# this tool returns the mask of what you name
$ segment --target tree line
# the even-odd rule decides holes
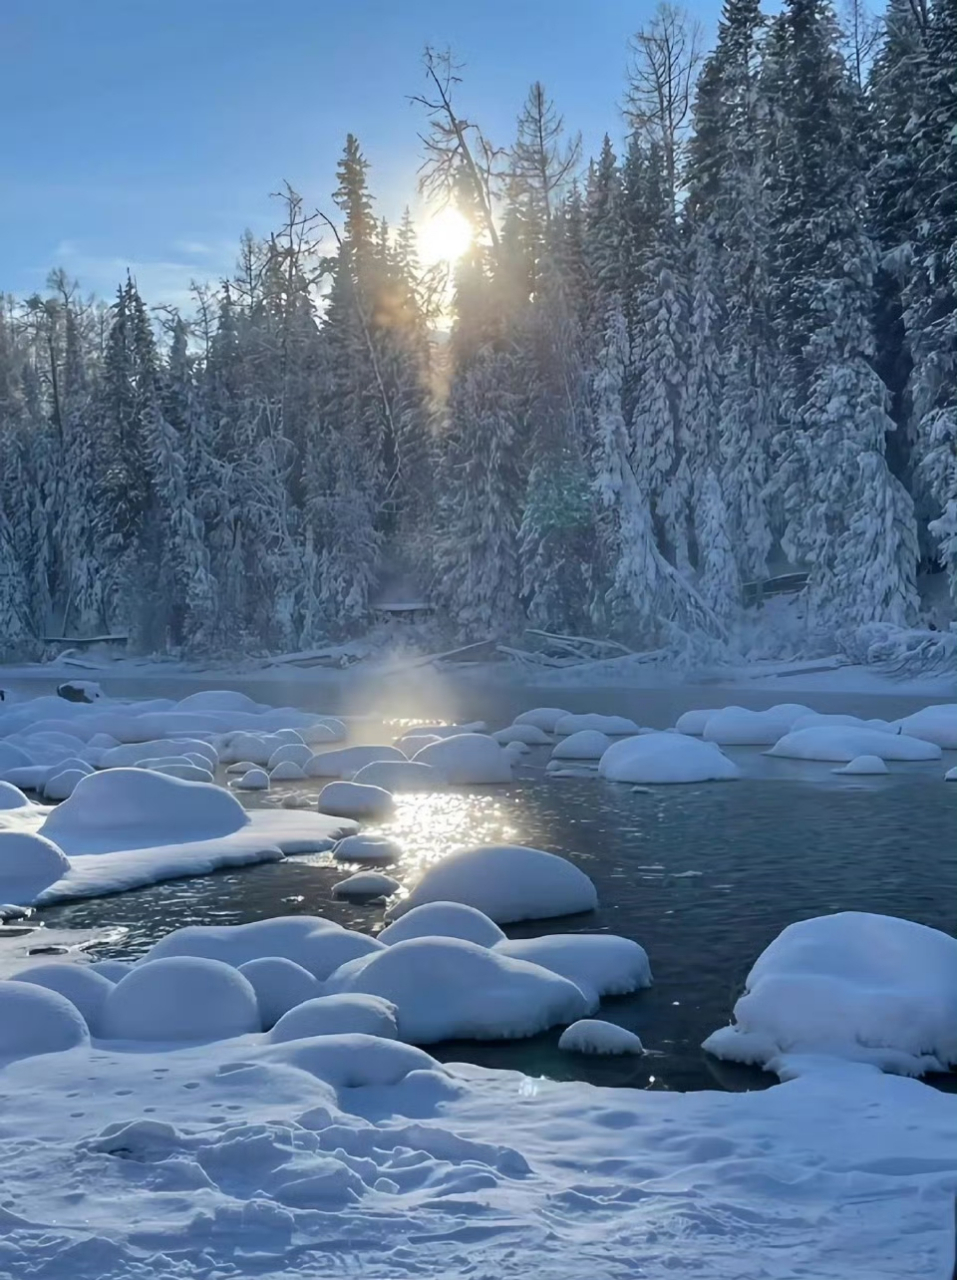
[[[457,105],[464,89],[449,55],[425,53],[423,190],[434,202],[453,204],[473,226],[472,244],[449,271],[421,264],[411,215],[392,228],[376,214],[361,144],[349,134],[338,166],[333,215],[308,212],[292,187],[282,192],[282,227],[265,239],[244,236],[233,279],[195,289],[191,314],[150,310],[129,278],[111,306],[84,298],[61,270],[43,295],[5,300],[0,316],[0,649],[29,654],[45,634],[125,632],[142,651],[227,652],[298,648],[363,631],[386,584],[412,581],[463,638],[508,637],[525,626],[619,637],[638,648],[729,638],[742,605],[742,587],[784,564],[808,570],[808,615],[822,632],[879,620],[909,626],[919,618],[918,574],[944,572],[957,601],[957,182],[957,0],[892,0],[878,28],[857,7],[840,23],[826,0],[790,0],[769,20],[756,0],[725,0],[715,48],[705,57],[696,25],[668,4],[632,40],[620,155],[608,136],[589,162],[540,83],[531,86],[510,146],[498,146]]]

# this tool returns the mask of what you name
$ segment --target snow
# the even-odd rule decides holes
[[[26,906],[32,904],[43,891],[57,882],[69,869],[70,865],[62,850],[50,839],[29,831],[0,830],[0,903]]]
[[[710,717],[716,714],[715,709],[696,709],[688,710],[678,717],[675,726],[676,732],[692,736],[702,736],[705,727]],[[727,708],[724,710],[731,710],[735,708]]]
[[[303,781],[306,776],[301,766],[291,760],[284,760],[272,767],[269,774],[269,782]]]
[[[71,796],[79,782],[87,775],[86,771],[78,769],[67,769],[52,774],[43,784],[43,796],[46,801],[55,802],[64,800]]]
[[[389,837],[358,834],[347,837],[337,842],[333,850],[333,857],[340,862],[355,862],[387,865],[399,861],[402,856],[402,847]]]
[[[354,775],[353,780],[356,784],[376,786],[393,793],[433,792],[446,789],[447,784],[445,776],[438,768],[425,763],[408,760],[379,760],[365,765]]]
[[[112,982],[89,966],[54,961],[32,964],[12,975],[12,980],[33,984],[58,993],[70,1001],[79,1011],[93,1036],[100,1034],[102,1014],[105,1002],[113,986]]]
[[[533,726],[548,734],[554,734],[558,722],[564,717],[570,714],[566,709],[550,707],[539,707],[522,712],[514,718],[513,725],[518,726]]]
[[[400,1038],[411,1043],[426,1044],[455,1039],[499,1039],[534,1035],[557,1023],[569,1022],[591,1011],[597,1002],[568,980],[543,968],[461,939],[425,937],[400,941],[374,954],[346,964],[329,978],[326,989],[329,993],[364,993],[383,997],[395,1004]]]
[[[283,956],[261,956],[239,965],[238,970],[251,985],[255,993],[262,1029],[269,1031],[290,1009],[321,994],[320,984],[312,974],[300,965]]]
[[[423,747],[414,755],[414,762],[435,766],[451,785],[485,785],[511,782],[512,778],[512,766],[510,758],[491,737],[476,732],[453,735]]]
[[[424,903],[455,902],[476,908],[498,924],[584,913],[597,907],[597,893],[591,880],[571,862],[545,851],[518,845],[486,845],[453,853],[429,867],[407,897],[389,908],[387,919],[391,920]]]
[[[583,731],[594,731],[611,737],[637,734],[640,728],[633,720],[615,715],[606,715],[595,713],[576,714],[566,713],[555,723],[554,733],[560,736],[568,736]]]
[[[524,744],[528,746],[551,745],[552,737],[534,724],[526,723],[516,723],[511,726],[496,732],[491,735],[499,745],[504,746],[515,743]]]
[[[707,720],[702,732],[703,740],[722,745],[771,745],[791,730],[793,724],[806,715],[808,708],[785,704],[762,711],[752,711],[738,707],[730,707],[714,712]]]
[[[220,961],[192,956],[170,956],[139,965],[110,989],[102,1009],[102,1038],[129,1041],[201,1041],[230,1038],[262,1029],[256,992],[253,986],[237,969]]]
[[[695,783],[716,780],[732,780],[740,777],[738,768],[715,744],[680,734],[655,733],[626,739],[612,745],[602,757],[599,766],[600,776],[610,781],[643,784],[662,784]]]
[[[360,1034],[394,1040],[398,1035],[395,1006],[381,997],[365,994],[335,994],[316,997],[300,1004],[283,1015],[269,1033],[268,1038],[273,1044],[319,1036]]]
[[[867,720],[860,717],[844,713],[811,713],[802,716],[795,720],[787,731],[796,730],[813,727],[852,727],[873,729],[888,733],[899,733],[898,727],[883,719],[878,718]]]
[[[861,755],[851,759],[848,763],[833,770],[834,774],[865,775],[879,775],[888,773],[887,767],[882,757],[871,755]]]
[[[59,1053],[89,1042],[89,1030],[83,1017],[72,1001],[55,991],[35,984],[12,981],[0,981],[0,1062],[52,1053]]]
[[[159,773],[186,781],[211,783],[215,780],[213,773],[207,768],[188,761],[183,763],[173,763],[147,762],[145,767]]]
[[[900,732],[911,737],[934,743],[944,749],[957,750],[957,705],[941,704],[928,706],[917,712],[898,721]]]
[[[593,1019],[582,1019],[572,1024],[563,1031],[558,1042],[558,1048],[563,1051],[599,1055],[644,1054],[644,1048],[639,1037],[626,1029],[610,1023]]]
[[[329,778],[351,778],[363,767],[376,761],[391,761],[404,762],[407,758],[397,747],[386,745],[356,746],[321,753],[313,756],[303,766],[307,776]]]
[[[104,750],[99,763],[103,769],[139,765],[151,760],[156,760],[188,752],[202,754],[211,768],[215,768],[218,761],[217,751],[201,739],[181,738],[179,739],[162,739],[140,743],[124,744]]]
[[[0,740],[0,772],[5,776],[9,770],[28,767],[33,764],[32,756],[28,755],[24,750],[12,743]]]
[[[957,781],[957,765],[946,772],[944,776],[945,781]]]
[[[591,998],[626,994],[651,985],[652,979],[647,953],[638,943],[630,939],[609,934],[557,934],[540,937],[506,940],[495,944],[494,950],[498,953],[539,965],[572,981]]]
[[[132,970],[134,966],[129,962],[113,959],[107,959],[94,962],[88,966],[90,970],[97,973],[106,978],[111,982],[115,983]]]
[[[460,903],[435,901],[415,907],[387,926],[376,937],[387,946],[413,937],[451,937],[469,941],[478,945],[490,947],[506,940],[506,936],[494,921],[477,909]]]
[[[332,890],[333,896],[342,898],[359,897],[388,897],[400,888],[400,882],[385,874],[371,871],[365,871],[354,874],[335,884]]]
[[[940,759],[941,752],[940,746],[901,734],[890,734],[878,729],[837,726],[808,727],[789,733],[783,737],[768,751],[768,755],[795,759],[848,762],[860,755],[875,755],[886,761],[923,761]]]
[[[342,781],[328,783],[319,794],[318,807],[321,813],[361,820],[382,820],[392,815],[394,803],[391,793],[379,787]]]
[[[0,781],[0,810],[10,810],[29,806],[31,802],[22,791],[11,783]]]
[[[604,734],[594,730],[581,730],[571,734],[557,743],[551,753],[551,760],[598,760],[612,744],[611,739]]]
[[[797,922],[784,929],[759,957],[747,977],[745,991],[734,1007],[734,1025],[715,1031],[703,1046],[718,1057],[759,1065],[783,1077],[814,1066],[814,1059],[836,1058],[870,1064],[887,1071],[916,1075],[957,1064],[957,941],[944,933],[907,920],[867,913],[845,912]]]

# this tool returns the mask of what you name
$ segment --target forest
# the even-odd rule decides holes
[[[189,314],[151,306],[128,277],[110,303],[88,297],[60,270],[43,295],[4,298],[0,316],[0,653],[35,657],[47,635],[125,634],[135,652],[185,654],[287,651],[364,633],[383,593],[407,583],[461,641],[515,637],[526,627],[620,639],[635,649],[728,643],[742,612],[745,585],[794,568],[807,572],[807,616],[822,635],[877,621],[911,627],[921,619],[921,588],[943,574],[957,603],[957,83],[957,0],[893,0],[879,23],[858,7],[838,16],[825,0],[787,0],[772,18],[753,0],[726,0],[712,52],[688,14],[664,4],[632,40],[620,115],[591,159],[540,82],[531,85],[512,139],[490,139],[467,111],[468,77],[449,54],[427,49],[421,75],[409,69],[424,143],[419,182],[433,208],[454,207],[472,229],[466,250],[450,264],[422,265],[412,214],[391,227],[375,212],[374,181],[358,138],[347,135],[329,208],[313,212],[288,184],[278,198],[275,234],[241,239],[234,278],[196,286]]]

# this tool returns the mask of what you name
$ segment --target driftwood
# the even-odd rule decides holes
[[[343,646],[328,646],[321,649],[302,651],[279,655],[271,658],[264,664],[268,667],[291,666],[303,668],[319,667],[340,668],[352,665],[367,656],[366,651]]]
[[[492,657],[497,647],[493,640],[484,640],[439,653],[424,655],[395,663],[382,670],[387,674],[419,668],[441,661],[476,661],[484,657]]]

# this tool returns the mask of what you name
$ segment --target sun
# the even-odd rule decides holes
[[[436,263],[442,261],[454,262],[466,252],[473,240],[473,231],[470,223],[458,210],[451,206],[447,206],[432,216],[421,229],[419,242],[422,259],[427,263]]]

